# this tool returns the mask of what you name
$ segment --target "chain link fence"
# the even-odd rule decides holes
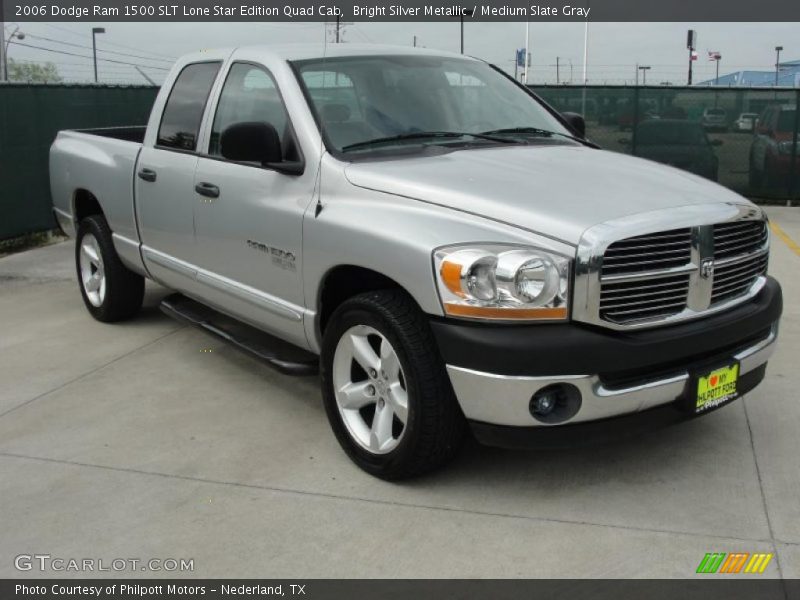
[[[0,240],[51,229],[56,226],[51,210],[48,163],[49,148],[59,130],[124,125],[145,125],[158,90],[158,87],[71,85],[1,84],[0,89]]]
[[[586,117],[588,136],[606,149],[641,156],[701,175],[758,201],[788,201],[800,199],[800,159],[798,149],[798,127],[800,120],[800,89],[739,88],[576,86],[532,86],[533,90],[560,111],[578,112]],[[0,89],[0,240],[53,228],[48,169],[48,150],[58,130],[67,129],[146,124],[158,87],[4,84]]]
[[[800,198],[800,159],[798,155],[798,123],[800,119],[800,89],[758,88],[732,88],[657,86],[620,87],[616,86],[531,86],[533,90],[558,110],[582,113],[586,120],[588,137],[606,149],[631,154],[663,163],[706,177],[757,201],[785,201]]]

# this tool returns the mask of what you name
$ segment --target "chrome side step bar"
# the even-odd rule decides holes
[[[316,374],[318,370],[318,356],[212,309],[181,294],[176,293],[164,298],[160,305],[161,311],[175,319],[201,328],[242,350],[264,361],[282,373],[299,376]]]

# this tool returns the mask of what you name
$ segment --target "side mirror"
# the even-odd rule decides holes
[[[255,162],[261,164],[273,162],[280,162],[282,158],[280,139],[274,126],[265,122],[240,122],[227,127],[222,133],[220,140],[220,148],[222,156],[226,159],[245,162]]]
[[[245,162],[253,162],[282,173],[291,174],[303,174],[304,164],[298,161],[284,161],[281,146],[280,138],[274,126],[265,122],[241,122],[229,126],[222,132],[220,140],[220,150],[223,157],[230,160]]]
[[[582,115],[570,112],[565,112],[561,115],[574,132],[581,138],[585,138],[586,130],[585,120]]]

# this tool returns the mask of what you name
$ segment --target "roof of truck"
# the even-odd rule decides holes
[[[438,56],[456,58],[472,58],[459,54],[417,47],[393,45],[372,44],[328,43],[285,43],[287,44],[264,45],[251,45],[225,49],[215,49],[214,53],[225,51],[229,52],[246,50],[264,53],[273,58],[291,61],[309,59],[344,57],[353,56],[401,55]]]

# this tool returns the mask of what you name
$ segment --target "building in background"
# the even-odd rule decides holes
[[[712,79],[694,84],[698,86],[743,87],[775,87],[776,74],[774,70],[766,71],[755,71],[745,70],[724,75],[720,75],[718,79]],[[800,87],[800,60],[779,63],[777,87]]]

